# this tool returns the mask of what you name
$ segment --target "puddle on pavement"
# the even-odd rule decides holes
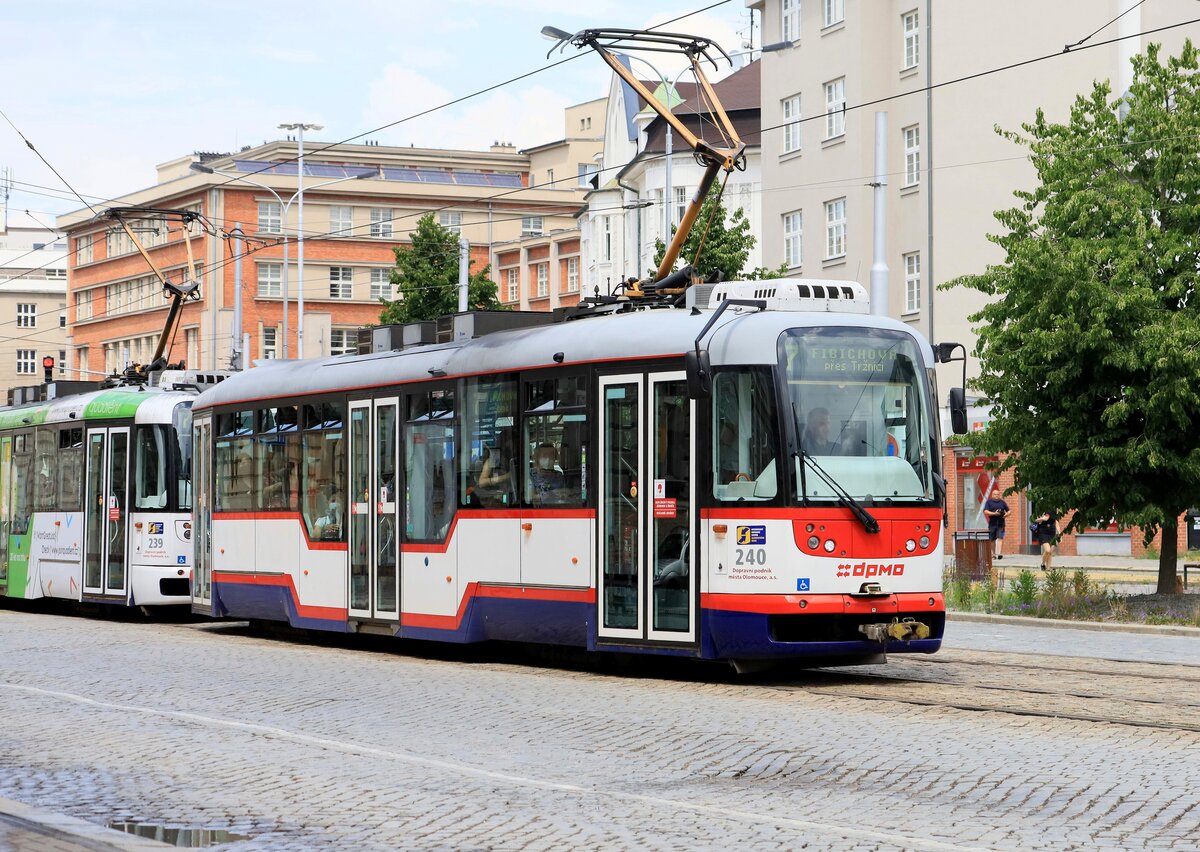
[[[249,839],[249,835],[238,834],[220,829],[211,829],[162,824],[127,821],[113,821],[106,824],[109,828],[140,837],[151,839],[181,848],[200,848]]]

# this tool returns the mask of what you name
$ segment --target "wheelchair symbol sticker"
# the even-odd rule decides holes
[[[186,555],[178,555],[177,558],[177,564],[186,564]]]
[[[806,592],[810,591],[810,578],[797,578],[797,591],[802,592]]]

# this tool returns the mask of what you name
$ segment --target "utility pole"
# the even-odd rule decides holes
[[[242,269],[242,231],[239,223],[235,223],[231,236],[233,240],[234,274],[234,282],[235,294],[231,352],[230,369],[236,371],[244,369],[244,363],[245,353],[242,347],[243,334]]]
[[[460,256],[459,261],[458,306],[458,312],[464,312],[468,310],[469,253],[469,243],[465,236],[460,235],[459,242]]]

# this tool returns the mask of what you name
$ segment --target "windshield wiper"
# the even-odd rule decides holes
[[[805,475],[805,468],[810,464],[813,471],[838,497],[840,503],[851,511],[860,522],[868,533],[876,534],[880,531],[879,523],[866,509],[861,503],[852,496],[805,451],[802,445],[803,440],[800,429],[795,405],[793,402],[792,408],[797,444],[797,449],[793,455],[801,460],[800,468],[801,490],[806,505],[808,498]]]

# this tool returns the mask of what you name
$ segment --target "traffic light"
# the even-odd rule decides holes
[[[45,355],[42,360],[42,365],[44,369],[44,380],[47,384],[53,382],[53,371],[55,364],[55,360],[53,356],[49,355]]]

